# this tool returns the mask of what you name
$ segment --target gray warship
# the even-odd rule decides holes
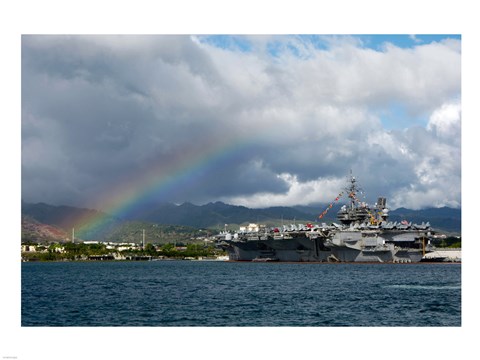
[[[293,225],[271,228],[255,224],[250,224],[233,233],[225,231],[219,235],[218,246],[228,252],[230,261],[251,261],[266,262],[270,261],[291,262],[368,262],[407,263],[420,262],[427,252],[434,251],[430,244],[434,232],[429,223],[415,224],[406,221],[392,222],[388,220],[388,210],[385,197],[379,197],[375,206],[371,207],[358,199],[357,194],[360,191],[355,178],[351,173],[347,185],[335,200],[336,201],[345,194],[349,197],[349,202],[341,207],[337,214],[338,223],[292,224]],[[332,204],[319,216],[320,220],[331,208],[333,204]]]

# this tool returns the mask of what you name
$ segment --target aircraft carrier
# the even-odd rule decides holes
[[[351,173],[347,185],[334,201],[338,201],[343,195],[347,195],[350,203],[343,205],[337,215],[338,223],[295,224],[273,228],[252,224],[241,228],[235,233],[224,232],[219,235],[218,246],[228,252],[231,261],[254,261],[265,262],[270,261],[293,262],[373,262],[406,263],[419,262],[426,253],[434,250],[430,243],[434,233],[429,223],[415,224],[406,221],[392,222],[388,220],[388,210],[385,197],[379,197],[377,203],[372,207],[358,199],[357,195],[359,191],[355,177]],[[320,220],[332,208],[333,203],[319,216]]]

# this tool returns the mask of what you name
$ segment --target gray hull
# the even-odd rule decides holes
[[[380,251],[359,250],[344,248],[336,248],[332,250],[332,254],[341,262],[360,262],[383,263],[413,263],[420,262],[423,256],[423,251],[415,249],[406,250]]]
[[[332,253],[325,249],[321,239],[312,239],[302,236],[285,239],[254,239],[235,241],[230,241],[222,246],[229,254],[230,260],[239,261],[252,261],[262,259],[268,259],[287,262],[325,262]]]
[[[346,231],[339,231],[333,238],[319,237],[308,238],[307,233],[299,233],[282,238],[264,237],[259,236],[222,242],[221,247],[228,252],[230,260],[237,261],[259,261],[264,260],[288,262],[361,262],[384,263],[410,263],[422,261],[423,250],[418,243],[418,238],[422,236],[421,232],[384,231],[380,232]],[[410,247],[416,242],[417,248]]]
[[[335,233],[333,237],[329,239],[325,239],[325,245],[330,248],[333,254],[339,261],[352,262],[383,262],[404,263],[419,262],[424,255],[424,251],[425,246],[422,241],[428,237],[428,233],[424,231],[414,230],[368,230],[362,231],[343,230]]]

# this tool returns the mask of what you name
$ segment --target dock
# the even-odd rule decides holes
[[[461,262],[461,249],[459,248],[444,248],[440,249],[437,249],[433,251],[426,254],[422,259],[422,261],[429,262],[427,261],[449,262]]]

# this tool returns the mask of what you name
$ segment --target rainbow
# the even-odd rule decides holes
[[[224,138],[212,143],[197,142],[171,156],[167,161],[163,158],[152,162],[142,171],[114,185],[101,199],[102,211],[92,212],[74,220],[74,226],[79,238],[87,234],[89,238],[100,238],[102,233],[107,229],[114,219],[121,219],[153,198],[157,199],[166,198],[168,194],[178,193],[194,187],[204,179],[208,173],[224,167],[229,163],[237,161],[250,151],[260,135],[242,138]]]

